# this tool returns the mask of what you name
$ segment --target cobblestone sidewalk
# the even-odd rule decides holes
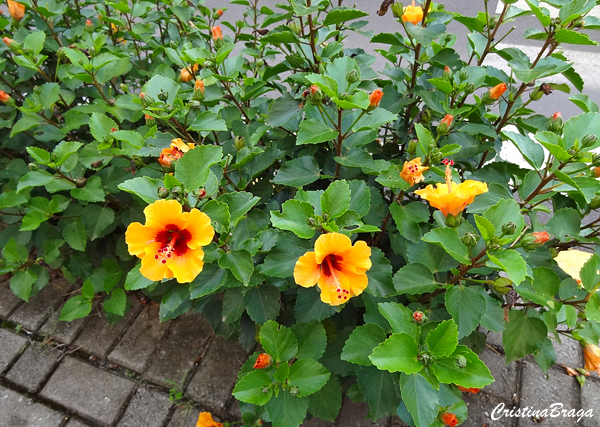
[[[50,284],[28,303],[23,303],[12,294],[6,282],[0,283],[0,319],[4,327],[0,330],[0,427],[194,427],[200,410],[208,410],[222,420],[240,419],[237,403],[231,396],[238,370],[248,355],[238,344],[213,335],[209,326],[200,315],[191,313],[169,322],[159,323],[155,307],[144,306],[132,297],[132,309],[122,322],[112,326],[95,309],[90,317],[72,322],[57,322],[58,313],[73,287],[66,282],[57,281]],[[499,338],[494,334],[488,338],[489,346],[481,356],[497,381],[476,395],[464,396],[469,408],[470,419],[464,425],[469,427],[494,426],[520,427],[537,425],[536,421],[525,418],[491,419],[492,409],[503,402],[507,408],[516,407],[542,409],[557,401],[569,409],[594,409],[595,418],[584,418],[578,425],[573,418],[549,418],[542,421],[542,426],[571,426],[600,427],[600,379],[591,377],[583,389],[558,366],[551,368],[546,377],[531,359],[505,365]],[[352,402],[346,397],[335,425],[341,427],[395,427],[403,425],[393,417],[374,423],[366,418],[366,404]],[[581,350],[576,342],[565,342],[557,351],[558,363],[574,367],[582,366]],[[175,387],[183,393],[183,399],[175,404],[169,397],[169,390]],[[307,427],[334,427],[330,424],[314,418],[303,425]]]

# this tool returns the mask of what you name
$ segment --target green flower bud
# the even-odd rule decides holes
[[[436,164],[440,162],[442,159],[443,155],[437,148],[430,151],[429,158],[430,161],[427,163],[432,164]]]
[[[475,91],[475,87],[473,83],[469,83],[465,85],[464,92],[466,95],[471,94]],[[489,92],[486,92],[486,94],[489,98]],[[484,96],[485,98],[485,95]]]
[[[159,189],[158,187],[157,193],[159,198],[164,199],[168,197],[169,195],[169,190],[168,190],[164,187],[160,187]]]
[[[355,69],[351,69],[346,75],[346,81],[351,84],[352,84],[358,81],[359,80],[359,76],[357,70]]]
[[[516,231],[516,224],[513,222],[507,222],[509,223],[505,223],[502,227],[502,231],[504,235],[511,235],[515,233]]]
[[[547,122],[546,126],[549,131],[558,134],[562,133],[562,132],[564,125],[560,112],[556,112]]]
[[[446,135],[449,133],[449,129],[447,124],[445,123],[440,123],[437,128],[437,131],[438,135]]]
[[[420,360],[422,364],[426,366],[430,364],[433,360],[432,356],[428,353],[424,353],[420,355]]]
[[[309,97],[311,104],[316,105],[320,105],[322,102],[323,98],[323,94],[321,90],[318,86],[314,85],[313,84],[310,88]]]
[[[590,202],[589,205],[590,209],[594,210],[600,208],[600,195],[596,195]]]
[[[64,48],[62,47],[57,50],[57,55],[60,60],[62,60],[66,58],[66,54]]]
[[[461,82],[466,80],[469,76],[469,72],[468,74],[467,70],[461,70],[459,74],[459,78]]]
[[[168,93],[165,92],[161,89],[160,93],[158,95],[159,100],[165,102],[168,100]]]
[[[208,60],[206,60],[203,65],[204,67],[209,68],[213,66],[214,65],[212,61]]]
[[[257,68],[261,68],[263,67],[265,63],[263,59],[260,58],[256,60],[256,66]]]
[[[301,31],[301,28],[299,24],[295,21],[291,21],[288,23],[288,27],[294,34],[299,35]]]
[[[459,226],[462,222],[463,221],[463,217],[461,215],[457,216],[451,215],[453,214],[448,214],[445,219],[446,224],[448,227],[455,228]]]
[[[474,247],[477,243],[478,237],[476,234],[472,233],[468,232],[470,233],[466,233],[462,238],[462,241],[465,246],[470,247]]]
[[[582,148],[585,148],[593,146],[598,140],[598,137],[595,135],[588,134],[583,137],[581,144]]]
[[[129,93],[129,88],[126,84],[122,83],[120,85],[120,89],[125,93]]]
[[[459,355],[455,357],[455,365],[459,368],[465,368],[467,365],[467,360],[465,356],[463,355]]]
[[[307,224],[311,227],[317,227],[318,223],[317,222],[313,217],[309,217],[308,219],[307,217]]]
[[[397,18],[400,19],[402,18],[404,11],[403,5],[400,3],[394,2],[391,7],[393,15]]]
[[[174,196],[177,196],[182,194],[183,193],[183,189],[179,186],[174,186],[171,191]],[[172,164],[173,166],[173,161]]]
[[[532,251],[536,249],[545,243],[550,240],[550,236],[547,232],[543,231],[539,232],[530,233],[524,236],[521,240],[521,247],[528,251]]]
[[[541,99],[544,94],[544,93],[538,86],[537,88],[533,90],[530,94],[530,99],[534,101]]]
[[[406,149],[407,153],[411,154],[415,154],[418,146],[419,141],[416,139],[412,139],[411,142],[410,140]]]
[[[496,291],[503,295],[507,294],[512,288],[513,282],[509,279],[504,277],[500,277],[493,281],[493,286]]]
[[[188,103],[188,107],[193,109],[197,109],[201,107],[201,102],[197,100],[190,100]]]
[[[586,383],[586,377],[583,375],[578,375],[575,377],[581,387],[582,386]]]
[[[41,95],[42,89],[41,87],[36,85],[35,87],[34,85],[33,91],[34,93],[39,95],[40,93]]]
[[[236,136],[234,140],[234,144],[237,150],[241,150],[245,145],[245,138],[242,136]]]
[[[420,123],[429,123],[431,119],[432,112],[431,110],[426,108],[421,111],[421,118]]]
[[[35,163],[32,162],[28,164],[28,169],[32,171],[37,171],[39,170],[39,166]]]

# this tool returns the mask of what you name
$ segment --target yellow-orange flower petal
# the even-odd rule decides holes
[[[583,350],[584,357],[585,363],[585,369],[589,371],[597,371],[600,376],[600,349],[598,346],[591,344],[586,344]]]
[[[223,427],[224,425],[215,421],[214,421],[211,414],[207,412],[201,412],[199,415],[198,421],[197,422],[196,427]]]
[[[14,19],[21,20],[24,16],[26,8],[25,5],[22,4],[12,0],[7,0],[7,2],[9,13]]]
[[[368,279],[366,272],[372,265],[370,260],[371,250],[364,241],[358,241],[353,246],[349,237],[339,233],[328,233],[320,236],[315,243],[315,251],[309,251],[298,259],[294,271],[294,278],[297,284],[304,287],[310,287],[317,284],[321,292],[321,301],[331,305],[339,305],[345,303],[349,298],[361,294],[368,285]]]
[[[584,265],[594,254],[574,249],[570,249],[565,251],[562,251],[554,258],[560,268],[579,283],[581,283],[580,274],[579,274],[581,269]]]
[[[460,184],[453,183],[447,184],[428,185],[425,189],[415,191],[415,193],[425,199],[434,207],[440,210],[445,217],[449,214],[457,217],[468,205],[474,201],[475,196],[487,192],[487,184],[478,181],[468,180]],[[451,185],[451,192],[448,191],[448,185]]]
[[[401,178],[403,179],[412,186],[424,180],[423,172],[429,169],[429,167],[421,166],[421,158],[416,158],[412,160],[404,163],[403,168],[400,174]]]
[[[407,5],[402,16],[402,20],[405,22],[409,22],[416,25],[422,21],[423,17],[423,8],[420,6],[415,6],[414,0],[413,0],[411,5]]]
[[[507,87],[505,83],[500,83],[489,90],[489,95],[491,99],[495,99],[496,100],[502,96],[506,91]]]
[[[145,208],[144,212],[146,219],[146,224],[134,223],[130,224],[125,234],[125,238],[129,252],[142,260],[140,271],[143,276],[154,281],[176,278],[179,283],[191,282],[202,270],[204,253],[199,247],[209,244],[215,234],[207,215],[195,209],[190,212],[183,213],[181,204],[174,200],[159,200]]]

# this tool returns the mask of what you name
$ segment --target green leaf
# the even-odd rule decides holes
[[[158,190],[162,185],[160,180],[145,176],[143,177],[138,177],[124,181],[124,182],[118,185],[118,188],[128,193],[137,195],[139,197],[146,203],[151,204],[159,199],[158,194]]]
[[[506,325],[503,335],[503,344],[506,354],[506,363],[520,359],[534,352],[542,346],[543,342],[547,335],[547,328],[544,322],[537,318],[531,317],[527,317],[523,311],[512,310],[509,314],[509,319]]]
[[[287,390],[282,390],[279,394],[271,399],[266,405],[266,409],[273,426],[274,427],[297,427],[301,424],[305,417],[308,406],[308,399],[306,398],[292,396]]]
[[[214,164],[220,161],[222,157],[222,147],[210,145],[203,145],[187,151],[182,158],[178,160],[175,166],[175,177],[183,184],[186,191],[193,191],[205,185],[209,175],[209,168]]]
[[[471,263],[469,256],[468,249],[464,244],[459,236],[458,232],[454,229],[450,228],[435,228],[423,236],[422,239],[427,242],[440,246],[455,259],[461,263],[468,265]]]
[[[111,137],[112,129],[118,129],[119,127],[117,123],[106,115],[101,113],[94,112],[91,116],[89,123],[90,131],[95,140],[99,142],[104,142],[104,140]]]
[[[372,362],[377,368],[391,372],[403,372],[409,374],[419,372],[423,367],[422,363],[418,360],[419,352],[415,339],[406,333],[392,334],[387,340],[375,348],[369,357]]]
[[[345,180],[338,180],[330,184],[321,197],[321,209],[323,214],[328,214],[330,219],[336,218],[342,215],[347,211],[350,204],[351,196],[349,185]]]
[[[298,361],[291,365],[288,378],[288,383],[290,386],[298,388],[298,396],[303,397],[314,393],[323,387],[327,382],[330,376],[329,371],[317,361],[310,359],[297,360]]]
[[[83,223],[80,218],[73,218],[75,219],[70,219],[63,229],[62,233],[63,237],[72,248],[79,251],[85,251],[86,246],[87,242],[87,237],[86,230]]]
[[[430,25],[426,27],[416,26],[410,23],[406,23],[406,31],[419,43],[425,46],[430,46],[434,39],[435,39],[444,33],[446,29],[446,26],[442,24],[436,24]]]
[[[311,322],[320,321],[331,316],[336,313],[336,308],[328,304],[323,303],[320,298],[320,294],[318,290],[314,288],[298,288],[298,294],[295,306],[295,314],[297,322]]]
[[[105,197],[104,191],[102,187],[102,182],[100,176],[94,175],[88,179],[84,187],[72,189],[70,192],[73,197],[80,200],[91,202],[100,202],[104,201]]]
[[[323,23],[325,26],[343,23],[352,20],[366,16],[370,15],[369,14],[355,8],[349,7],[335,7],[330,10],[327,15]]]
[[[309,226],[307,220],[314,215],[314,208],[308,203],[295,200],[287,200],[282,206],[282,213],[275,211],[270,211],[271,221],[274,227],[284,230],[288,230],[291,231],[299,237],[305,239],[310,239],[315,234],[315,230]]]
[[[271,379],[266,372],[259,370],[254,370],[240,379],[235,386],[232,393],[237,400],[257,405],[265,405],[271,398],[273,394],[273,391],[271,387]],[[266,394],[263,390],[267,390]]]
[[[570,208],[566,208],[555,211],[552,217],[547,224],[548,231],[562,242],[568,241],[572,239],[578,239],[580,234],[581,216],[577,210]]]
[[[277,174],[272,181],[275,184],[290,186],[295,187],[300,187],[312,183],[320,178],[320,168],[314,157],[308,156],[303,156],[287,162],[279,170]]]
[[[439,357],[444,356],[448,356],[454,352],[458,344],[458,329],[454,320],[446,320],[438,325],[435,329],[431,330],[427,336],[426,341],[428,348],[434,355]]]
[[[20,192],[24,189],[32,187],[40,187],[45,185],[53,181],[54,177],[48,173],[43,171],[30,171],[20,179],[17,188],[17,192]]]
[[[494,236],[495,236],[496,230],[493,224],[489,220],[484,217],[475,214],[474,217],[477,226],[484,240],[487,242]]]
[[[289,93],[285,92],[283,96],[276,98],[272,103],[269,110],[269,115],[265,122],[272,127],[283,126],[285,127],[297,117],[301,115],[301,110],[299,109],[300,101],[293,99]]]
[[[493,206],[489,208],[483,213],[483,217],[489,221],[494,227],[497,233],[501,231],[503,225],[509,222],[513,222],[516,226],[516,230],[511,236],[515,237],[519,236],[525,224],[523,216],[520,211],[519,206],[515,200],[511,198],[512,199],[502,199]]]
[[[246,307],[243,297],[243,290],[238,287],[234,287],[236,288],[231,288],[226,291],[223,298],[222,311],[222,321],[229,324],[239,321],[240,318]]]
[[[489,261],[485,264],[489,267],[494,268],[494,265],[505,271],[513,282],[518,285],[527,277],[527,267],[526,263],[517,251],[510,249],[495,251],[493,254],[488,253]]]
[[[81,290],[81,295],[85,298],[91,300],[93,299],[95,294],[94,287],[94,286],[91,280],[87,279],[83,284]]]
[[[15,207],[23,204],[27,202],[27,198],[25,196],[14,191],[3,191],[0,195],[0,210],[9,207]]]
[[[37,274],[30,268],[25,270],[19,271],[12,276],[10,280],[10,287],[16,296],[28,302],[32,291],[33,286],[37,280]]]
[[[361,217],[365,215],[369,212],[370,206],[370,193],[368,185],[363,181],[358,180],[354,180],[349,182],[351,193],[351,200],[348,209],[353,211],[357,213]]]
[[[431,365],[431,370],[439,381],[443,383],[449,384],[453,383],[468,388],[481,388],[492,383],[494,379],[486,365],[482,362],[474,352],[465,346],[459,345],[455,351],[450,357],[444,358],[439,358],[436,362]],[[455,360],[459,356],[464,356],[467,362],[465,367],[458,367]]]
[[[221,226],[225,229],[229,229],[230,220],[230,216],[229,207],[227,203],[215,200],[211,200],[204,204],[201,209],[203,212],[208,215],[212,222],[214,222]]]
[[[309,402],[308,411],[314,416],[326,421],[335,422],[340,410],[342,403],[342,391],[340,383],[334,376],[330,376],[328,382],[320,390],[309,396]]]
[[[390,325],[393,333],[405,333],[416,339],[417,337],[417,326],[412,318],[413,312],[406,307],[398,303],[392,302],[378,303],[378,310],[383,315]]]
[[[377,297],[385,297],[394,293],[394,286],[392,278],[392,268],[389,261],[380,249],[372,247],[371,250],[371,257],[372,267],[366,272],[368,279],[368,285],[365,291]]]
[[[219,264],[212,262],[214,263],[205,264],[201,272],[190,284],[190,298],[193,299],[199,298],[213,293],[219,289],[225,282],[228,274],[227,270],[220,268]]]
[[[387,336],[384,330],[375,324],[369,323],[358,327],[356,327],[346,342],[342,352],[340,358],[349,362],[367,366],[373,365],[369,358],[374,348],[386,340]]]
[[[586,291],[591,292],[596,290],[596,286],[600,280],[600,258],[598,254],[594,254],[584,265],[579,272],[581,281],[583,286]]]
[[[300,122],[300,130],[298,133],[296,143],[297,145],[310,144],[315,144],[335,139],[339,135],[338,131],[332,129],[321,121],[317,119],[310,119]]]
[[[254,270],[254,265],[251,254],[245,250],[233,250],[235,251],[224,252],[219,259],[218,263],[220,267],[229,269],[237,279],[245,284],[248,284]]]
[[[167,105],[173,105],[174,102],[180,88],[180,85],[176,83],[173,79],[166,77],[162,75],[155,74],[146,84],[144,92],[148,95],[155,100],[159,99],[158,95],[162,92],[166,93],[168,96],[167,100],[165,101]]]
[[[310,324],[304,323],[296,323],[291,328],[298,341],[298,352],[296,356],[297,359],[320,359],[325,351],[327,343],[327,338],[325,329],[321,323],[315,323]]]
[[[501,134],[512,141],[528,163],[537,170],[543,165],[544,159],[544,149],[535,141],[526,136],[512,132],[505,131]]]
[[[182,284],[172,285],[166,293],[162,297],[159,312],[159,317],[161,322],[166,320],[173,319],[186,312],[191,308],[190,294],[189,290],[190,286],[187,284]]]
[[[226,203],[228,205],[230,214],[230,220],[233,225],[241,218],[260,200],[259,197],[255,197],[252,193],[239,191],[239,192],[223,194],[217,201]]]
[[[421,229],[419,224],[428,221],[430,216],[429,210],[425,204],[418,202],[414,202],[404,205],[393,203],[390,207],[390,212],[398,230],[405,239],[416,243],[420,240],[421,234]]]
[[[555,40],[560,43],[582,45],[599,45],[595,40],[590,40],[589,35],[571,30],[564,28],[560,28],[556,33],[554,37]]]
[[[218,132],[223,131],[227,131],[227,126],[225,122],[218,114],[208,111],[204,111],[197,116],[193,123],[189,126],[188,130],[191,130],[199,132],[206,132],[213,131]]]
[[[26,50],[27,49],[31,50],[31,55],[36,56],[42,51],[44,43],[46,38],[46,34],[42,31],[37,31],[32,33],[28,34],[24,41],[23,46]]]
[[[312,248],[310,241],[304,240],[291,233],[282,233],[274,247],[269,252],[263,263],[256,267],[260,272],[268,276],[283,278],[287,278],[292,276],[298,258],[303,255]]]
[[[125,314],[127,303],[127,296],[122,288],[114,288],[110,294],[110,298],[104,301],[103,306],[104,310],[108,313],[112,313],[121,316]]]
[[[362,116],[362,118],[353,126],[352,131],[357,132],[368,130],[373,130],[378,131],[381,126],[395,120],[399,117],[395,114],[394,114],[383,108],[376,108],[376,109]]]
[[[379,370],[372,366],[369,367],[361,366],[357,373],[357,381],[361,391],[362,391],[365,399],[369,405],[369,417],[373,419],[377,419],[394,414],[396,409],[400,403],[399,378],[399,374]]]
[[[564,128],[564,135],[565,149],[571,149],[575,143],[575,139],[581,141],[585,135],[591,134],[592,135],[600,135],[600,115],[596,113],[586,113],[569,118],[565,123]],[[600,144],[598,142],[592,146],[587,148],[588,150],[596,147]]]
[[[155,282],[143,276],[140,271],[140,264],[137,264],[127,275],[124,286],[124,290],[135,290],[142,289],[146,288],[151,285]]]
[[[90,240],[94,240],[99,237],[106,228],[112,224],[115,218],[115,215],[113,210],[107,207],[102,207],[98,205],[88,205],[83,211],[81,217],[85,229]],[[65,239],[69,242],[69,240],[65,235]]]
[[[81,295],[78,295],[71,298],[66,302],[61,310],[59,318],[60,321],[73,321],[73,320],[85,317],[91,312],[92,308],[92,300],[88,299]]]
[[[268,286],[257,286],[249,290],[244,296],[244,301],[246,308],[248,314],[253,321],[259,324],[262,324],[268,320],[274,320],[279,313],[280,309],[279,299],[281,295],[279,290],[273,286],[266,285]]]
[[[29,252],[25,246],[21,245],[17,245],[15,238],[10,238],[7,244],[2,249],[2,255],[7,263],[15,263],[22,264],[26,262],[28,258]]]
[[[427,381],[425,377],[418,373],[409,375],[402,373],[400,377],[400,387],[402,400],[405,404],[407,409],[411,415],[416,426],[430,426],[438,414],[439,406],[438,394],[431,384]]]
[[[292,331],[287,327],[278,325],[275,321],[269,320],[260,328],[260,341],[265,351],[272,356],[275,362],[285,362],[291,359],[297,354],[298,348],[298,343],[296,338]]]
[[[458,338],[462,338],[473,332],[480,322],[482,317],[486,310],[486,301],[479,291],[473,287],[467,287],[460,285],[455,285],[447,290],[446,295],[446,307],[458,326]]]
[[[418,295],[431,292],[437,288],[437,284],[433,275],[428,268],[424,265],[416,263],[410,263],[398,270],[393,278],[393,283],[396,291],[400,294]]]

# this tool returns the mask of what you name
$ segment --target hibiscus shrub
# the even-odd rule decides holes
[[[574,338],[586,346],[587,369],[598,369],[600,332],[599,255],[594,253],[600,230],[596,209],[600,206],[599,157],[590,151],[600,146],[600,116],[596,103],[579,92],[569,98],[583,113],[563,121],[559,113],[547,118],[532,109],[554,91],[582,92],[584,82],[559,49],[562,44],[594,45],[585,31],[600,29],[600,19],[586,16],[597,1],[530,0],[526,11],[505,0],[500,15],[461,16],[431,1],[406,6],[386,0],[372,20],[395,18],[395,28],[376,34],[364,30],[366,13],[338,2],[302,0],[281,4],[274,11],[255,0],[232,0],[235,7],[247,7],[244,21],[227,22],[227,11],[206,6],[202,0],[108,2],[9,0],[11,18],[0,16],[3,37],[0,65],[1,182],[0,209],[1,274],[8,274],[12,291],[26,302],[57,276],[80,287],[60,311],[63,321],[87,316],[97,300],[111,321],[119,321],[128,310],[131,293],[160,303],[160,318],[165,322],[191,310],[202,313],[218,334],[237,340],[252,353],[242,369],[232,394],[241,402],[244,426],[270,422],[275,427],[295,427],[311,416],[334,421],[344,395],[368,403],[373,420],[394,414],[413,426],[457,425],[468,417],[460,392],[475,392],[495,380],[479,357],[489,332],[502,333],[507,363],[531,354],[545,372],[556,360],[553,343]],[[543,29],[528,29],[526,37],[542,42],[534,60],[517,48],[499,45],[516,19],[533,14]],[[346,44],[346,36],[354,31],[380,47],[369,53]],[[498,153],[505,143],[523,155],[521,164],[503,160]],[[446,30],[452,20],[468,28],[466,42]],[[507,61],[501,69],[485,65],[490,54]],[[468,57],[462,59],[453,46],[467,44]],[[387,65],[374,71],[375,54]],[[557,18],[544,6],[561,6]],[[560,73],[571,83],[554,83]]]

